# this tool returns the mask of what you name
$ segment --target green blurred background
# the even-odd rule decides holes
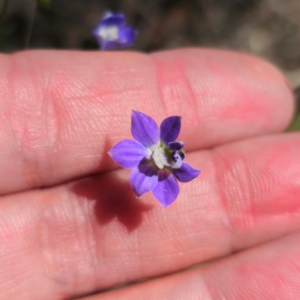
[[[297,103],[297,114],[289,130],[300,130],[300,0],[128,0],[124,1],[118,0],[0,0],[0,16],[1,20],[0,35],[0,52],[12,52],[25,49],[39,48],[54,49],[69,49],[96,50],[98,46],[91,33],[105,11],[123,12],[126,16],[128,23],[138,29],[139,35],[132,49],[145,52],[182,47],[195,46],[213,47],[246,52],[267,59],[279,67],[285,74],[294,90]]]

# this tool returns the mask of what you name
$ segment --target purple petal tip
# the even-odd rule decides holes
[[[176,140],[180,132],[181,126],[181,117],[179,116],[172,116],[167,118],[161,123],[160,130],[160,136],[162,141],[167,145],[169,144],[167,143],[173,142]]]

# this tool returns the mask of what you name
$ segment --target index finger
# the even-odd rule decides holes
[[[0,131],[0,165],[2,171],[0,177],[0,194],[54,184],[92,173],[107,170],[115,166],[106,155],[110,147],[122,139],[130,138],[130,115],[132,109],[141,111],[155,118],[158,122],[170,115],[181,115],[183,119],[183,127],[180,139],[185,141],[188,150],[210,147],[237,139],[261,134],[281,131],[289,123],[293,109],[293,97],[283,76],[273,66],[258,59],[240,54],[211,50],[190,49],[157,53],[150,55],[126,52],[114,53],[34,51],[0,56],[1,69],[0,74],[1,120],[3,125]]]

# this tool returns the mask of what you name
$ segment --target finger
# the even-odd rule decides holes
[[[0,130],[0,194],[8,193],[36,187],[54,184],[91,173],[116,167],[106,154],[111,147],[122,139],[130,138],[130,115],[132,109],[142,111],[152,116],[159,122],[169,115],[183,115],[183,129],[180,138],[186,142],[187,150],[208,147],[240,138],[261,134],[281,131],[289,123],[293,109],[293,97],[282,75],[272,66],[258,59],[244,55],[218,51],[193,49],[158,53],[150,56],[134,53],[92,53],[39,51],[18,53],[11,56],[1,56],[0,86],[1,94],[1,119],[3,125]]]
[[[300,277],[299,273],[300,263],[300,234],[296,233],[269,243],[236,254],[205,267],[170,276],[131,286],[115,291],[79,299],[84,300],[107,300],[111,299],[118,300],[135,300],[140,299],[147,300],[154,299],[175,300],[183,299],[187,300],[198,299],[229,299],[233,300],[248,299],[259,299],[263,300],[276,299],[300,299],[300,294],[299,283]]]
[[[108,288],[119,284],[181,270],[192,265],[205,262],[283,235],[300,228],[299,209],[300,179],[299,162],[300,133],[256,138],[225,145],[210,151],[201,151],[189,154],[187,159],[193,166],[203,168],[200,177],[187,184],[182,184],[179,198],[168,209],[163,209],[150,193],[136,199],[128,183],[129,173],[124,170],[118,170],[51,189],[38,190],[2,197],[0,204],[0,291],[4,289],[12,293],[26,294],[30,299],[54,299],[63,294],[65,298]],[[40,280],[37,291],[36,277]]]

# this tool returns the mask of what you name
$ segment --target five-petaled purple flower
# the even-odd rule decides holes
[[[138,32],[131,27],[125,25],[125,18],[123,14],[115,14],[110,12],[106,12],[96,28],[93,31],[93,33],[98,42],[101,49],[106,50],[118,48],[122,48],[130,46],[134,43],[135,38]]]
[[[157,198],[163,207],[166,207],[175,201],[179,193],[179,186],[177,180],[181,182],[188,182],[200,175],[200,171],[192,167],[187,163],[182,161],[185,159],[185,152],[183,149],[184,143],[179,141],[175,141],[179,134],[181,127],[181,117],[177,116],[172,116],[165,119],[160,126],[160,135],[156,122],[150,117],[140,112],[132,111],[131,132],[135,140],[123,140],[112,148],[109,153],[113,160],[126,169],[133,169],[130,178],[130,183],[134,192],[138,197],[147,192],[152,190],[153,195]]]

